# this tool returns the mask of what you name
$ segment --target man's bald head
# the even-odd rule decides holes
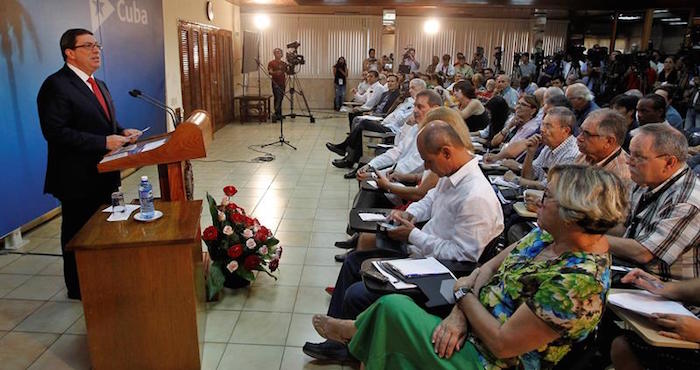
[[[442,148],[446,146],[457,148],[466,148],[458,133],[447,123],[443,121],[437,120],[429,123],[419,132],[417,139],[417,143],[423,147],[428,153],[433,154],[437,153]]]

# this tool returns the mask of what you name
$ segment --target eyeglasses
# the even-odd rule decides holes
[[[101,51],[103,48],[103,46],[101,44],[97,43],[86,43],[88,44],[77,45],[72,48],[75,49],[82,48],[86,48],[89,50],[93,50],[96,48]]]
[[[588,139],[589,139],[593,137],[602,137],[605,135],[595,134],[591,133],[585,130],[581,130],[580,132],[580,136],[581,134],[583,138]]]
[[[668,156],[670,155],[668,154],[661,154],[650,158],[644,157],[634,153],[630,153],[629,158],[630,161],[641,162],[649,161],[649,160],[663,157]]]

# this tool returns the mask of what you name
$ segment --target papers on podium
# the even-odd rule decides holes
[[[651,317],[653,313],[674,314],[696,317],[692,313],[681,304],[642,290],[635,292],[629,292],[613,293],[609,295],[608,300],[610,304],[629,310],[647,317]]]

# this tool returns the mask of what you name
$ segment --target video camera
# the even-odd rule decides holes
[[[286,53],[286,58],[288,66],[287,69],[287,74],[292,75],[296,73],[295,67],[299,65],[305,65],[305,59],[303,55],[298,54],[298,49],[301,44],[297,41],[293,42],[289,43],[285,46],[288,50]]]

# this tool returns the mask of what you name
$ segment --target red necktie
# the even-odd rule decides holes
[[[98,101],[102,107],[108,119],[111,119],[110,116],[106,103],[100,89],[99,88],[95,80],[91,77],[89,77],[87,81],[92,87],[93,93],[95,94]]]

